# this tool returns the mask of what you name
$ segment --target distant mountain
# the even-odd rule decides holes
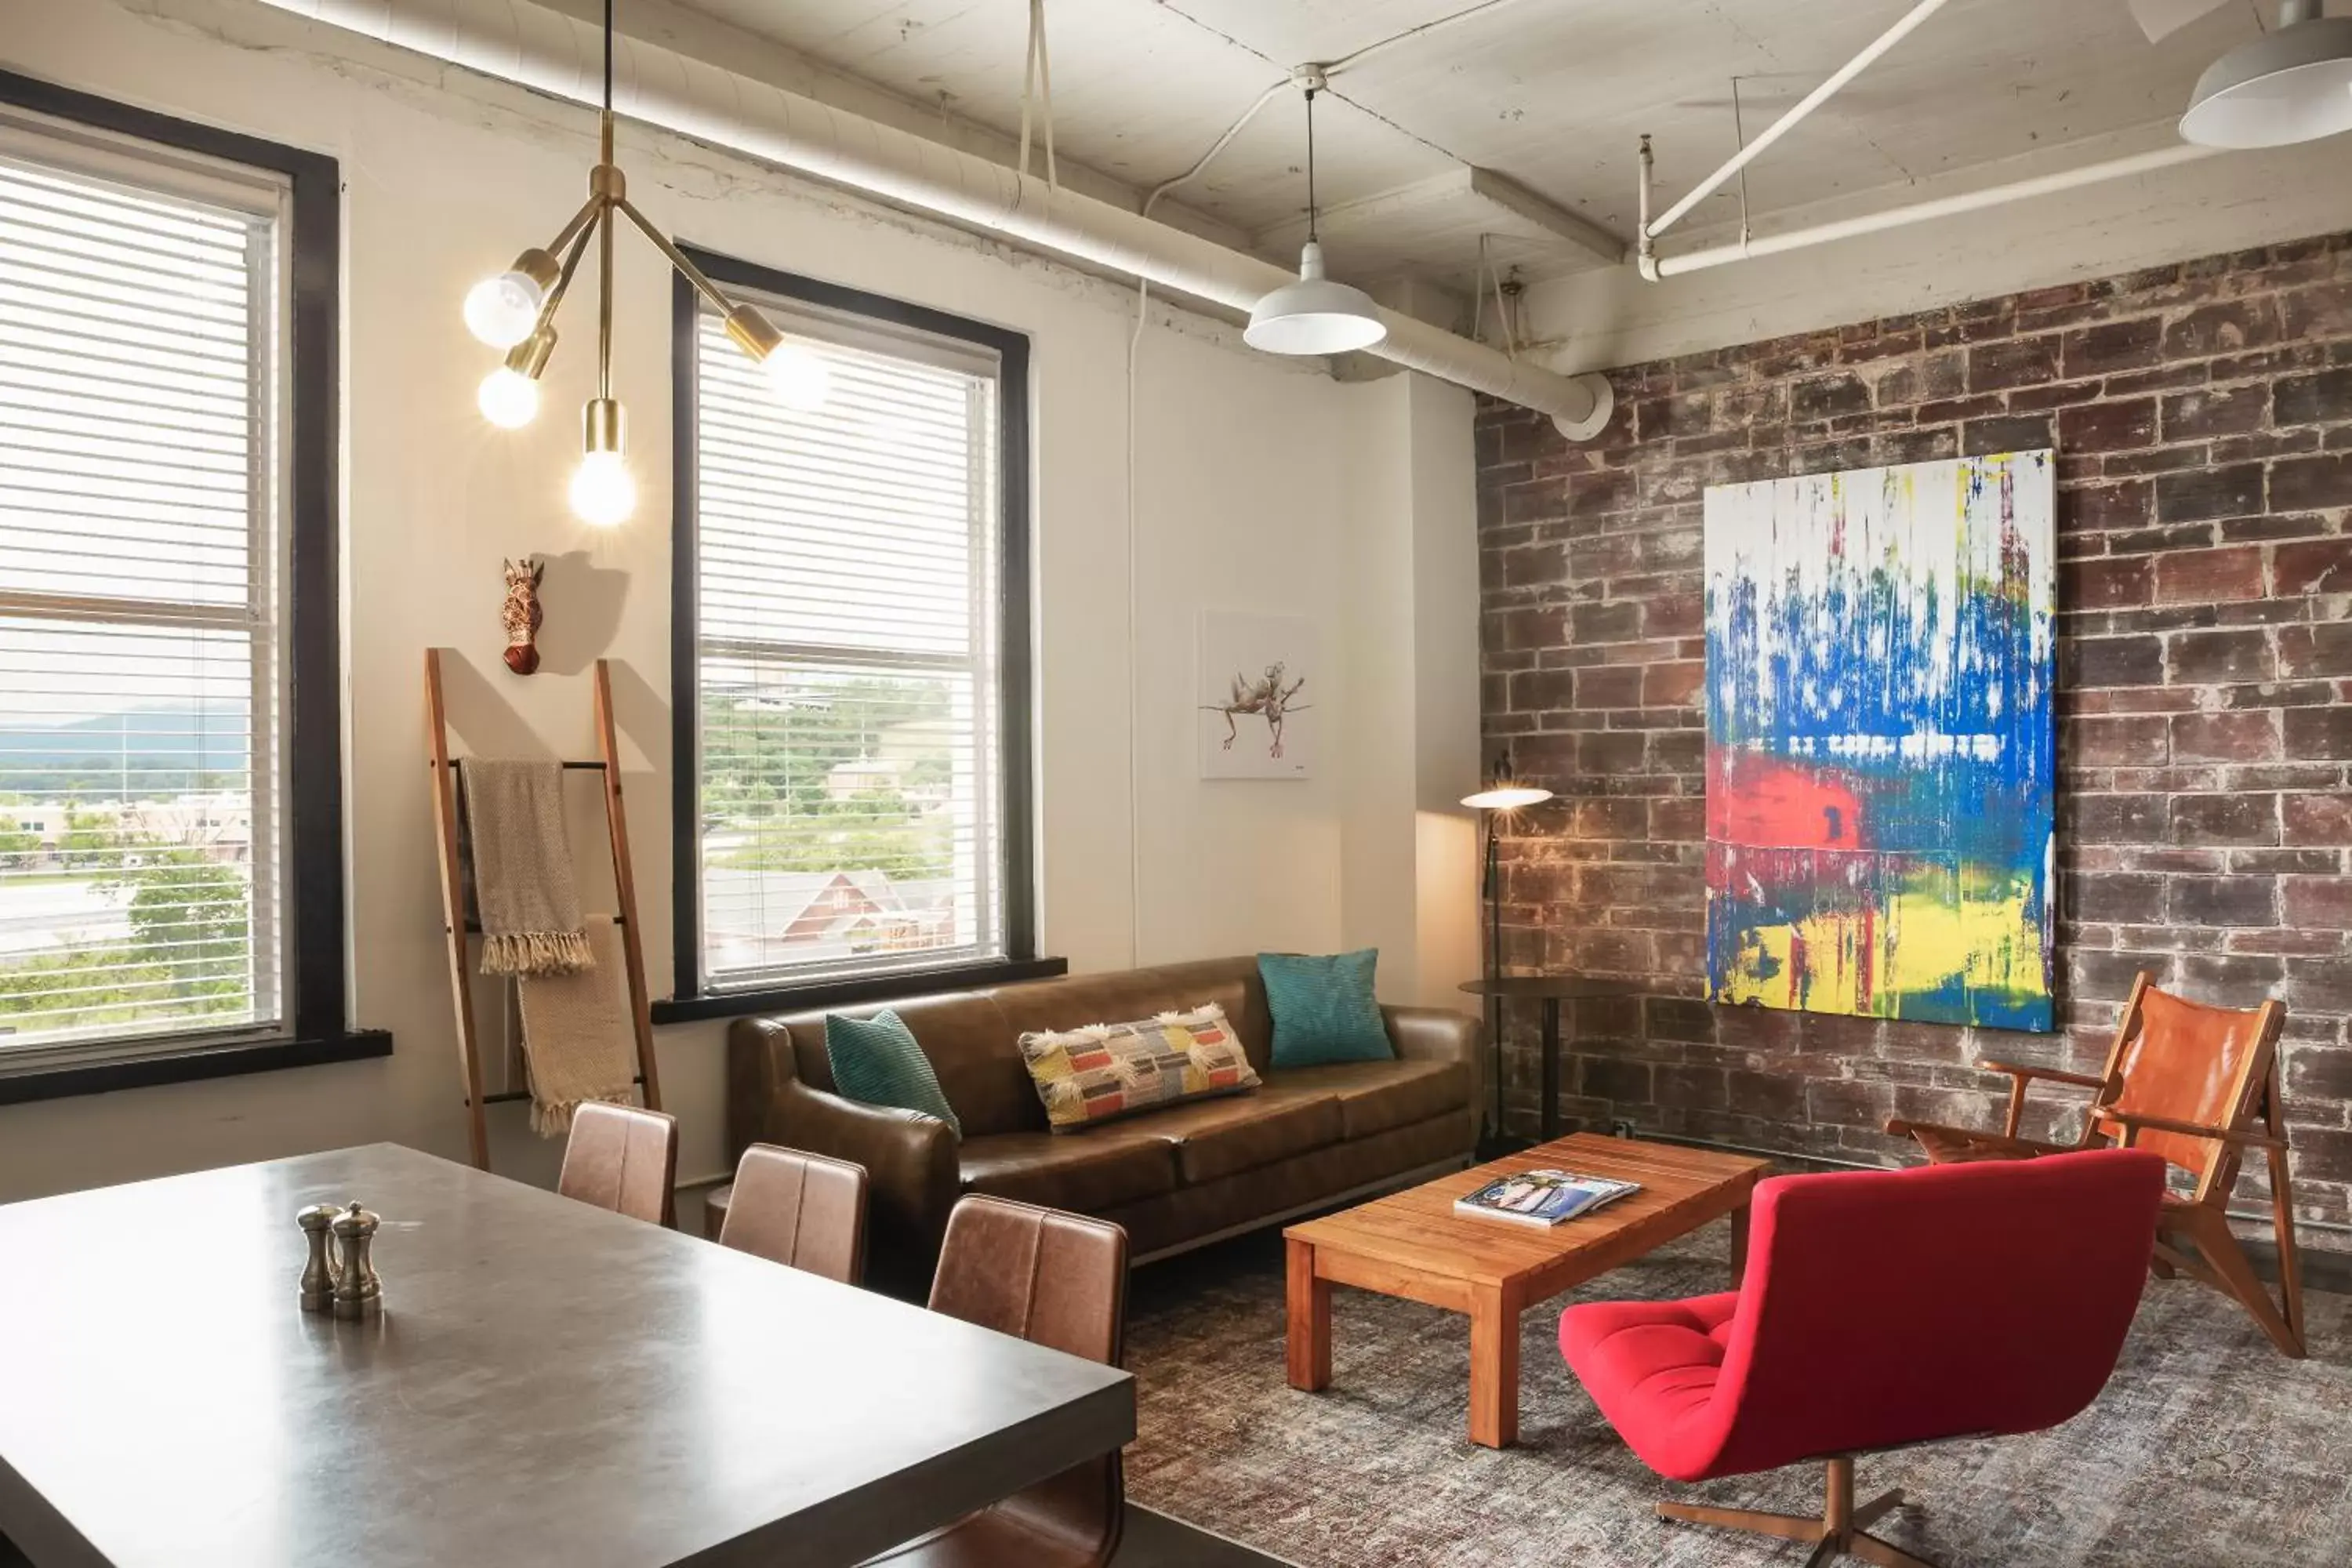
[[[247,763],[248,719],[243,709],[152,706],[99,715],[58,725],[0,725],[0,790],[11,776],[31,770],[110,773],[121,771],[221,772],[243,769]]]

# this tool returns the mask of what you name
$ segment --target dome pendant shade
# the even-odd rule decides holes
[[[1498,780],[1483,789],[1462,798],[1461,804],[1465,807],[1476,810],[1490,810],[1508,813],[1548,802],[1554,797],[1554,793],[1547,788],[1518,784],[1506,777]]]
[[[2313,16],[2291,23],[2228,52],[2203,73],[2179,126],[2184,141],[2227,150],[2273,147],[2312,142],[2352,129],[2352,17]]]
[[[1269,292],[1254,307],[1244,334],[1245,342],[1261,351],[1289,355],[1322,355],[1363,349],[1381,341],[1388,334],[1373,300],[1360,289],[1327,279],[1320,244],[1310,239],[1302,249],[1299,279]]]

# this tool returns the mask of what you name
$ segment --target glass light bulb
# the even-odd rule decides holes
[[[522,342],[534,329],[545,295],[538,281],[521,271],[511,270],[478,283],[466,296],[463,311],[467,326],[476,338],[493,348],[508,349]]]
[[[535,418],[540,405],[540,389],[538,382],[503,364],[494,369],[480,384],[478,393],[478,405],[485,419],[499,428],[513,429],[527,426]]]
[[[830,392],[830,371],[823,356],[806,345],[787,342],[775,348],[762,363],[773,395],[787,408],[806,411],[822,407]]]
[[[620,452],[591,451],[584,456],[571,482],[569,495],[572,510],[583,521],[593,527],[611,528],[625,521],[634,511],[636,498],[635,482]]]

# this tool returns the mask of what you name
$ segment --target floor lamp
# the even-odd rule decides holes
[[[1499,828],[1517,812],[1554,798],[1550,790],[1521,782],[1516,775],[1507,748],[1498,753],[1483,788],[1463,798],[1461,804],[1481,814],[1484,840],[1481,895],[1486,918],[1484,977],[1490,984],[1501,978],[1502,959],[1500,926]],[[1502,1059],[1502,997],[1490,990],[1486,998],[1493,1100],[1489,1144],[1498,1142],[1504,1131]]]

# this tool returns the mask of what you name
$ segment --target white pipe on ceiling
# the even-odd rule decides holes
[[[2183,143],[1994,186],[1673,256],[1657,256],[1644,259],[1643,273],[1654,280],[1756,258],[1770,256],[2153,172],[2214,155],[2216,149]]]
[[[615,110],[627,117],[1154,283],[1241,313],[1295,277],[1282,268],[971,154],[625,35],[615,50]],[[602,33],[597,26],[525,0],[262,0],[266,4],[567,100],[593,106],[602,100]],[[1612,405],[1608,383],[1599,375],[1561,376],[1398,312],[1381,309],[1388,335],[1367,353],[1547,416],[1570,438],[1590,438],[1606,424]]]
[[[1948,0],[1920,0],[1910,11],[1800,101],[1654,221],[1645,225],[1642,237],[1644,242],[1664,234],[1701,202],[1715,192],[1946,5]]]

